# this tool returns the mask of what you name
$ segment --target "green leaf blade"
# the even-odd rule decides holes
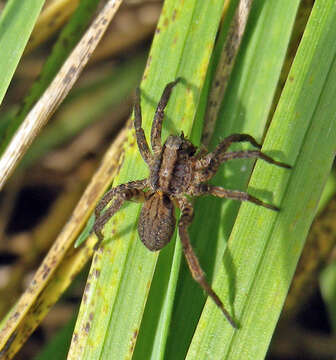
[[[132,357],[158,254],[149,252],[139,240],[136,229],[140,206],[136,204],[129,204],[114,216],[104,229],[104,233],[107,239],[102,248],[102,254],[96,254],[90,274],[87,290],[82,304],[68,359],[89,359],[114,357],[120,359]],[[215,0],[210,3],[191,0],[180,3],[169,0],[165,4],[158,28],[142,83],[142,102],[143,126],[148,136],[156,106],[166,84],[180,75],[183,79],[175,88],[166,111],[166,117],[163,127],[163,141],[168,133],[180,134],[181,130],[188,136],[191,131],[202,85],[204,81],[206,68],[209,61],[223,7],[224,0]],[[148,176],[148,172],[138,152],[132,130],[125,146],[126,154],[123,166],[115,184],[123,183]],[[197,60],[184,54],[192,48],[198,54]],[[165,340],[161,338],[155,351],[160,354]],[[194,26],[196,19],[208,19]],[[161,327],[163,336],[167,336],[167,330]],[[201,39],[195,48],[195,38]],[[171,306],[167,306],[168,312]]]
[[[1,14],[0,23],[0,55],[0,72],[1,76],[0,83],[0,103],[1,103],[6,92],[15,70],[18,64],[37,18],[44,3],[44,0],[33,0],[29,1],[11,0],[7,2],[6,6]]]
[[[242,205],[230,238],[229,247],[224,257],[224,264],[230,263],[230,270],[221,268],[215,283],[222,293],[228,293],[234,286],[234,313],[242,326],[237,332],[217,316],[215,307],[208,301],[190,348],[188,358],[204,359],[210,351],[214,358],[237,359],[260,359],[264,358],[309,228],[315,213],[322,190],[329,174],[335,150],[336,133],[334,124],[336,108],[332,100],[336,90],[336,48],[333,40],[336,35],[336,6],[333,1],[320,2],[316,1],[312,14],[265,141],[262,151],[275,154],[277,159],[285,160],[295,167],[290,171],[274,167],[258,160],[249,185],[249,192],[257,197],[275,195],[271,202],[281,206],[281,211],[277,213],[249,204]]]
[[[267,123],[270,110],[289,42],[298,7],[299,1],[286,1],[286,4],[273,1],[255,1],[252,8],[246,32],[228,87],[219,116],[210,149],[214,148],[223,138],[233,133],[246,133],[250,134],[260,141]],[[192,243],[208,279],[220,269],[230,271],[232,261],[228,257],[223,264],[222,256],[239,208],[239,202],[210,197],[197,199],[195,203],[195,216],[189,232]],[[200,314],[200,308],[205,301],[205,297],[198,284],[194,282],[186,265],[183,264],[179,282],[181,288],[178,292],[172,321],[172,325],[166,353],[167,358],[184,359]],[[223,165],[221,169],[211,183],[230,189],[245,190],[252,170],[253,161],[244,159],[231,161]],[[234,278],[229,285],[230,291],[222,292],[221,297],[229,311],[235,316],[234,308],[230,305],[235,301],[236,282]],[[215,342],[222,343],[221,335],[211,330],[211,325],[207,324]],[[193,355],[197,360],[200,353],[196,350]],[[221,313],[216,309],[217,317],[222,317]],[[273,33],[279,33],[276,38]],[[269,31],[271,24],[273,29]],[[181,323],[185,324],[182,328]]]

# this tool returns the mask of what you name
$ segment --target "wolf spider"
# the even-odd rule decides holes
[[[140,102],[140,90],[137,88],[134,110],[134,124],[139,152],[151,171],[148,178],[129,182],[113,188],[104,195],[95,209],[96,220],[94,226],[94,230],[99,240],[103,241],[102,229],[111,217],[120,209],[124,202],[135,198],[144,202],[138,223],[138,231],[142,242],[151,251],[156,251],[161,249],[170,241],[175,229],[176,221],[174,213],[174,205],[181,209],[181,216],[178,223],[178,228],[184,254],[192,276],[213,300],[233,327],[238,328],[219,298],[208,282],[191,245],[187,229],[193,218],[193,206],[186,196],[213,195],[219,197],[252,202],[257,205],[278,211],[278,207],[266,203],[244,192],[226,189],[205,183],[214,176],[222,163],[231,159],[244,158],[260,158],[272,164],[286,168],[290,168],[290,166],[275,160],[258,150],[227,152],[230,145],[236,142],[248,142],[258,148],[262,147],[252,136],[245,134],[233,134],[224,139],[213,152],[207,153],[202,149],[196,154],[197,148],[181,134],[181,136],[169,135],[162,147],[161,138],[161,133],[164,111],[170,97],[173,88],[180,79],[178,79],[166,85],[156,110],[151,131],[151,153],[142,126],[142,120]],[[102,215],[101,212],[114,197],[114,202]]]

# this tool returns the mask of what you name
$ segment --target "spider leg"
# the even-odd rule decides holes
[[[197,257],[191,245],[187,229],[190,224],[191,224],[193,216],[193,207],[186,198],[182,197],[177,199],[178,205],[181,210],[181,217],[178,225],[179,233],[185,257],[191,273],[195,281],[199,283],[199,284],[221,310],[226,318],[233,327],[237,329],[237,326],[232,318],[228,312],[225,308],[222,302],[211,286],[206,280],[205,275],[200,265]]]
[[[122,197],[118,197],[112,204],[103,214],[96,218],[94,225],[94,231],[98,239],[98,243],[96,246],[103,241],[103,237],[102,230],[104,226],[109,220],[121,207],[125,201]]]
[[[136,138],[139,150],[141,155],[144,160],[148,165],[151,163],[152,157],[144,132],[142,128],[142,117],[141,113],[140,96],[140,88],[137,88],[136,91],[135,99],[134,112],[134,126],[136,134]]]
[[[292,167],[289,165],[275,160],[269,156],[265,154],[259,150],[246,150],[248,151],[243,151],[231,152],[223,154],[221,157],[222,162],[224,162],[232,159],[249,158],[259,158],[267,162],[278,166],[281,167],[290,169]]]
[[[152,149],[154,154],[160,154],[162,147],[161,139],[162,123],[164,115],[164,111],[168,103],[173,87],[182,79],[178,78],[176,80],[167,84],[163,92],[160,100],[157,107],[155,114],[151,131],[151,143]]]
[[[197,173],[198,181],[203,182],[207,181],[213,177],[218,170],[219,166],[225,161],[237,158],[249,158],[253,157],[260,158],[272,164],[286,168],[291,168],[291,166],[281,162],[275,160],[269,156],[263,153],[259,150],[238,151],[236,152],[226,153],[227,150],[232,143],[237,142],[248,142],[256,147],[261,148],[261,145],[257,143],[255,139],[251,136],[247,134],[233,134],[225,139],[216,147],[214,151],[202,157],[195,162],[195,169]]]
[[[217,171],[219,167],[222,162],[222,158],[231,144],[238,142],[248,142],[252,145],[261,149],[261,145],[251,136],[247,134],[232,134],[226,138],[220,143],[217,146],[213,152],[209,153],[201,158],[197,160],[195,166],[196,170],[204,170],[203,179],[202,177],[201,181],[205,181],[211,178]]]
[[[195,159],[198,160],[202,158],[208,154],[208,149],[202,144],[201,143],[199,150],[194,156]]]
[[[95,214],[96,218],[94,225],[94,230],[100,242],[103,240],[103,236],[101,232],[104,226],[115,213],[120,209],[124,202],[133,199],[131,198],[136,198],[140,200],[144,199],[144,194],[143,190],[147,184],[147,180],[145,179],[143,180],[132,181],[125,184],[122,184],[112,189],[105,194],[98,204],[95,210]],[[114,197],[117,197],[110,207],[101,215],[101,212]]]
[[[197,193],[195,194],[196,196],[208,194],[221,198],[225,198],[242,201],[246,201],[251,202],[259,206],[262,206],[269,209],[276,211],[278,211],[281,209],[271,204],[266,203],[251,195],[245,192],[240,191],[236,190],[228,190],[218,186],[213,186],[209,184],[201,184],[199,189]]]
[[[213,152],[208,154],[206,157],[210,159],[214,159],[218,158],[221,154],[225,153],[228,149],[233,143],[242,142],[248,142],[252,145],[258,148],[261,148],[261,144],[258,143],[251,135],[247,134],[232,134],[226,138],[218,144]]]

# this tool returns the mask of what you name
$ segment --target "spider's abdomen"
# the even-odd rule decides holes
[[[138,231],[142,242],[149,250],[154,251],[162,249],[170,240],[174,232],[176,223],[174,212],[174,206],[170,199],[160,192],[155,193],[147,199],[142,208],[138,224]]]

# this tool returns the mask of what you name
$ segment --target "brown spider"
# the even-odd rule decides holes
[[[142,122],[140,102],[140,90],[137,89],[134,111],[135,117],[134,124],[138,147],[142,157],[149,167],[150,174],[147,179],[132,181],[113,188],[105,194],[95,209],[96,220],[94,226],[94,230],[99,240],[103,241],[102,229],[106,223],[121,207],[124,202],[133,198],[144,201],[138,224],[138,231],[142,242],[151,251],[156,251],[161,249],[170,241],[175,229],[176,221],[174,213],[174,205],[180,208],[181,216],[178,225],[179,233],[185,257],[193,277],[222,311],[227,319],[233,327],[238,328],[221,301],[208,282],[191,245],[187,229],[193,218],[193,206],[185,195],[196,196],[209,194],[222,198],[227,198],[244,201],[249,201],[273,210],[280,210],[276,206],[267,204],[244,192],[225,189],[205,183],[213,177],[223,162],[233,159],[242,158],[260,158],[270,163],[286,168],[290,168],[290,166],[275,160],[258,150],[226,152],[230,145],[235,142],[248,142],[257,148],[261,147],[252,136],[245,134],[233,134],[226,138],[217,146],[213,152],[205,154],[203,150],[196,153],[197,149],[191,142],[184,138],[183,132],[180,136],[169,135],[162,147],[161,138],[161,133],[164,110],[170,97],[172,89],[180,79],[166,85],[156,110],[151,131],[151,140],[152,154],[149,148],[144,132],[141,126]],[[114,203],[101,215],[102,211],[114,197]]]

